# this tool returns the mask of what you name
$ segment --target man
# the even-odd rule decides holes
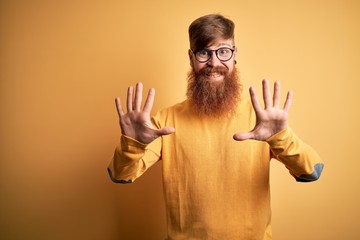
[[[151,120],[150,115],[155,93],[154,89],[150,89],[142,110],[142,84],[138,83],[135,90],[129,86],[127,98],[127,113],[123,110],[119,98],[115,98],[119,116],[122,135],[121,142],[117,148],[108,169],[111,179],[119,183],[130,183],[140,176],[157,161],[162,160],[164,190],[168,227],[168,239],[227,239],[247,240],[251,239],[264,240],[272,239],[269,178],[269,169],[270,159],[274,158],[284,163],[297,181],[307,182],[317,180],[322,172],[323,166],[321,160],[314,150],[299,139],[288,126],[287,121],[293,93],[288,93],[283,109],[280,105],[280,85],[275,81],[273,97],[271,97],[269,81],[263,80],[263,89],[264,109],[260,104],[253,88],[250,88],[250,99],[242,93],[235,65],[236,49],[234,45],[234,22],[222,16],[213,14],[201,17],[193,22],[189,28],[190,45],[189,56],[191,67],[188,78],[187,100],[159,112]]]

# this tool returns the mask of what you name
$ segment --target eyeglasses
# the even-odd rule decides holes
[[[197,51],[193,51],[193,55],[194,54],[197,61],[201,63],[205,63],[205,62],[209,61],[213,54],[214,51],[216,56],[221,62],[225,62],[231,59],[235,50],[235,49],[224,47],[221,48],[215,50],[205,49],[204,49]]]

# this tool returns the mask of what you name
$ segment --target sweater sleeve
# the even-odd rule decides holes
[[[120,144],[116,148],[112,159],[107,169],[109,174],[112,181],[116,183],[131,183],[140,176],[148,169],[160,159],[161,143],[161,138],[156,139],[151,143],[147,145],[129,137],[122,134]]]
[[[291,175],[293,175],[296,181],[303,182],[307,182],[316,181],[320,176],[322,172],[324,165],[321,159],[314,149],[300,140],[293,132],[289,127],[276,134],[266,140],[270,146],[271,154],[273,157],[283,163],[289,170]]]

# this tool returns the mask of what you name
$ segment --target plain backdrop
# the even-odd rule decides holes
[[[360,74],[360,0],[272,0],[211,0],[95,1],[0,0],[0,6],[0,238],[6,240],[73,240],[164,239],[166,235],[166,223],[162,192],[161,163],[157,164],[141,178],[131,185],[121,185],[110,182],[106,169],[120,136],[114,99],[117,95],[125,102],[127,87],[141,81],[146,91],[153,86],[157,92],[153,112],[185,99],[186,76],[189,69],[187,28],[194,19],[205,14],[220,13],[232,19],[236,24],[237,63],[245,95],[252,84],[260,95],[262,78],[281,81],[283,101],[287,90],[294,91],[294,99],[290,114],[290,124],[297,135],[315,148],[325,161],[325,168],[320,181],[306,184],[295,182],[284,166],[274,160],[271,167],[271,178],[274,240],[331,239],[360,240],[358,217],[360,213],[359,166]]]

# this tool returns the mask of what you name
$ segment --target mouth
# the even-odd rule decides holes
[[[215,81],[219,81],[224,79],[224,75],[218,72],[209,72],[205,74],[208,79],[211,80]]]

